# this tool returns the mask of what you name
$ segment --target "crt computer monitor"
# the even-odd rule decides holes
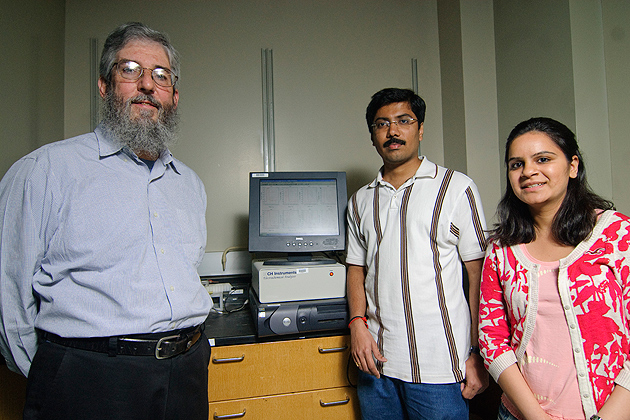
[[[345,247],[345,216],[347,201],[346,176],[345,172],[252,172],[250,176],[249,217],[249,252],[286,253],[289,261],[309,261],[314,253],[332,251],[343,251]]]

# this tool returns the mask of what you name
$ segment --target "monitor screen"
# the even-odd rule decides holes
[[[345,247],[345,214],[347,199],[345,172],[256,172],[250,174],[249,219],[249,252],[294,253],[310,254],[315,252],[334,251],[343,251]]]

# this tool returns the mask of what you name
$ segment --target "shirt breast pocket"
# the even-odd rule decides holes
[[[180,234],[179,240],[186,258],[194,264],[198,265],[203,257],[205,251],[206,235],[205,221],[203,217],[185,209],[177,209],[176,213],[178,226]]]

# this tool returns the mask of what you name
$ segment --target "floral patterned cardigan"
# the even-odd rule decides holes
[[[630,218],[616,211],[606,211],[600,217],[590,237],[582,242],[565,258],[560,261],[558,286],[566,320],[569,328],[582,403],[587,418],[596,413],[606,401],[616,384],[630,390],[630,222]],[[521,363],[536,321],[538,298],[538,266],[527,259],[518,246],[502,247],[495,243],[488,248],[482,274],[479,321],[480,347],[487,368],[495,381],[507,367],[515,363]]]

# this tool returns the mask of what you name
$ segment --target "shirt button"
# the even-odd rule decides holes
[[[571,329],[575,329],[576,327],[576,325],[572,324],[570,326]]]
[[[165,250],[163,249],[162,249],[159,251],[163,254],[165,254]]]
[[[158,213],[156,212],[154,212],[153,215],[156,219],[158,217]]]
[[[580,349],[579,348],[575,348],[574,351],[576,353],[580,353]]]
[[[170,290],[173,291],[175,290],[174,286],[170,286]]]

